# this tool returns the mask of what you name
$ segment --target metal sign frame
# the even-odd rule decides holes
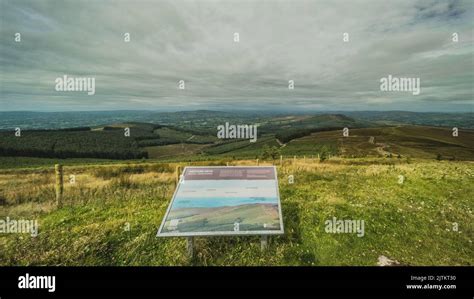
[[[284,229],[281,205],[279,189],[278,182],[278,177],[277,170],[276,166],[186,166],[183,171],[185,175],[187,169],[200,168],[235,168],[273,168],[275,175],[275,184],[277,200],[278,210],[280,229],[278,230],[238,231],[212,232],[213,231],[205,232],[162,232],[163,229],[177,195],[178,191],[181,186],[182,180],[184,179],[184,175],[180,178],[179,182],[175,190],[171,201],[168,207],[157,233],[157,237],[183,237],[206,236],[232,236],[273,235],[279,235],[284,234]]]

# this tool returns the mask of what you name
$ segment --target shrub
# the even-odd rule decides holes
[[[138,187],[138,184],[135,183],[131,180],[129,175],[126,175],[122,174],[117,177],[113,178],[111,183],[113,187],[131,189],[129,188],[134,188]]]
[[[268,145],[264,145],[263,148],[263,152],[261,156],[262,159],[268,159],[270,158],[274,160],[278,158],[280,154],[280,149],[275,146],[269,147]]]

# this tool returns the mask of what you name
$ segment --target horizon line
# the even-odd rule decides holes
[[[304,113],[327,112],[329,113],[334,112],[398,112],[421,113],[458,114],[463,114],[474,113],[474,111],[425,111],[403,110],[396,109],[394,110],[265,110],[259,109],[255,110],[241,109],[237,110],[233,109],[221,109],[217,110],[207,109],[183,110],[151,110],[129,109],[113,109],[111,110],[43,110],[0,110],[0,113],[70,113],[82,113],[105,112],[139,112],[162,113],[192,112],[204,111],[211,112],[230,112],[234,113],[239,112],[249,112],[286,113]]]

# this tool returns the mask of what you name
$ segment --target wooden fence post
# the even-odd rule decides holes
[[[63,182],[63,166],[60,164],[56,164],[55,167],[55,183],[56,199],[57,207],[62,207],[62,201],[64,185]]]
[[[258,167],[259,165],[259,159],[256,159],[256,163]]]
[[[181,168],[178,164],[178,166],[176,166],[175,175],[176,186],[178,186],[180,180],[180,176]]]
[[[283,157],[284,156],[280,155],[280,165],[284,164],[283,163]]]

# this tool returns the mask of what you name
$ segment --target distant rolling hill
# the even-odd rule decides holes
[[[436,158],[443,159],[474,160],[474,130],[459,130],[459,137],[453,137],[451,129],[425,126],[397,126],[393,127],[350,129],[349,137],[343,137],[341,130],[322,132],[318,132],[305,137],[293,140],[287,144],[283,152],[289,154],[297,151],[308,154],[314,145],[321,144],[330,144],[337,147],[340,156],[347,157],[388,156],[398,157],[399,153],[402,157],[411,157],[432,159]]]
[[[346,157],[389,156],[398,156],[445,159],[474,160],[474,130],[459,126],[459,137],[452,137],[452,126],[418,126],[398,123],[402,120],[411,117],[411,121],[447,123],[451,114],[451,125],[456,123],[469,124],[468,114],[453,114],[397,112],[352,112],[347,115],[339,113],[305,115],[301,114],[278,115],[270,114],[255,114],[221,113],[214,111],[194,111],[178,113],[145,113],[147,119],[156,117],[165,123],[129,121],[64,129],[46,130],[23,130],[21,137],[15,137],[13,129],[0,131],[0,156],[14,156],[55,158],[152,159],[186,159],[219,157],[236,158],[258,158],[270,147],[274,155],[316,155],[324,153]],[[258,124],[258,140],[254,144],[244,139],[217,139],[217,126],[226,122],[233,124]],[[350,131],[349,137],[342,137],[342,129],[347,127]],[[124,128],[130,128],[130,138],[124,135]],[[102,114],[97,112],[91,115],[97,117]],[[28,117],[34,117],[35,113],[28,113]],[[104,113],[108,117],[112,117],[113,113]],[[119,118],[126,118],[122,111]],[[139,111],[132,114],[137,117]]]

